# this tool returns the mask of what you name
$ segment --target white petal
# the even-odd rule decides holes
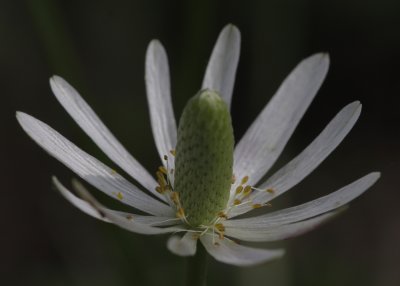
[[[328,213],[306,220],[305,220],[290,224],[278,225],[275,226],[261,227],[257,225],[248,225],[244,227],[225,227],[225,235],[227,236],[246,241],[261,241],[265,242],[270,241],[275,241],[285,239],[292,237],[297,236],[313,229],[322,223],[336,215],[339,211],[336,211]]]
[[[360,114],[362,105],[358,102],[353,102],[342,109],[325,128],[313,142],[296,157],[274,174],[265,182],[257,187],[262,190],[273,189],[274,193],[262,192],[256,192],[248,198],[259,203],[264,204],[280,195],[294,186],[302,180],[324,161],[327,156],[338,146],[354,125]],[[246,212],[252,209],[250,205],[237,208],[229,215],[232,217]]]
[[[285,80],[277,92],[250,127],[235,148],[234,156],[235,160],[234,167],[234,171],[237,178],[241,178],[247,175],[250,177],[249,184],[253,185],[257,183],[269,169],[273,164],[281,153],[286,144],[318,90],[324,79],[328,69],[329,63],[329,57],[324,54],[317,54],[302,61]]]
[[[61,193],[63,197],[80,210],[88,215],[100,220],[107,222],[111,222],[99,214],[97,210],[91,205],[85,201],[79,198],[61,184],[56,177],[52,178],[53,183],[57,190]]]
[[[161,228],[150,226],[136,221],[135,217],[131,218],[106,208],[99,203],[83,188],[79,188],[79,193],[84,199],[83,201],[90,205],[92,210],[97,212],[96,218],[102,218],[102,220],[115,224],[122,228],[123,228],[132,232],[143,234],[160,234],[181,231],[185,229],[181,226],[177,226]],[[57,188],[63,195],[68,194],[72,195],[57,179],[53,177],[53,182]]]
[[[144,187],[164,201],[166,199],[154,190],[157,184],[154,179],[137,160],[136,161],[114,136],[85,101],[83,99],[76,90],[63,79],[57,76],[55,76],[50,79],[50,84],[53,92],[60,103],[76,122],[85,132],[100,148],[106,155]]]
[[[283,256],[284,252],[283,250],[270,250],[253,248],[240,245],[233,241],[229,239],[225,238],[221,240],[216,236],[206,234],[201,237],[201,241],[209,254],[217,260],[221,262],[238,266],[250,266],[262,263],[279,258]]]
[[[49,126],[27,114],[18,112],[17,118],[22,127],[29,136],[51,155],[60,161],[83,179],[106,194],[114,198],[119,198],[124,203],[143,211],[154,215],[163,216],[172,216],[173,209],[144,193],[134,186],[113,170],[103,164],[99,161],[82,150]]]
[[[202,85],[202,89],[209,89],[217,91],[228,105],[230,107],[233,90],[234,86],[236,71],[239,59],[240,51],[240,44],[241,38],[239,30],[233,25],[229,24],[222,30],[215,45],[206,70]]]
[[[157,40],[152,40],[149,45],[146,53],[145,76],[148,104],[150,112],[151,125],[156,146],[162,161],[165,162],[163,159],[164,155],[169,155],[171,150],[175,149],[177,137],[176,124],[171,100],[170,87],[169,67],[166,53],[161,43]]]
[[[235,227],[244,228],[248,226],[266,228],[275,226],[281,224],[287,224],[307,219],[331,211],[348,203],[362,194],[377,181],[380,175],[377,171],[369,174],[346,186],[330,194],[304,204],[289,208],[273,212],[263,215],[249,218],[228,220],[223,224],[227,227]]]
[[[188,232],[182,237],[176,235],[172,236],[168,239],[167,246],[167,248],[173,253],[180,256],[193,256],[196,252],[197,240],[199,239],[194,239],[193,237],[193,233]]]
[[[53,183],[56,188],[63,196],[65,198],[76,207],[85,213],[93,217],[106,222],[110,222],[109,220],[99,214],[97,210],[92,205],[76,196],[69,190],[63,185],[62,185],[56,177],[52,178]],[[179,224],[180,220],[172,217],[146,216],[130,213],[112,210],[107,210],[109,211],[134,221],[138,223],[144,224],[152,226],[166,226]],[[73,180],[73,185],[76,190],[81,193],[84,192],[88,192],[84,186],[79,182],[77,180]]]

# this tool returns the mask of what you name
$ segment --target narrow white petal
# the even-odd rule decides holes
[[[166,53],[161,43],[157,40],[152,40],[149,45],[146,53],[145,74],[145,78],[148,104],[150,112],[151,125],[156,146],[162,161],[165,162],[163,159],[164,155],[169,155],[171,150],[175,149],[177,136],[176,124],[171,100],[170,87],[169,67]]]
[[[49,126],[31,116],[21,112],[17,112],[17,118],[21,126],[29,136],[52,156],[57,159],[83,179],[106,194],[114,198],[117,198],[124,203],[150,214],[161,216],[172,216],[173,209],[141,191],[118,174],[116,172],[82,150]]]
[[[338,208],[348,203],[362,194],[378,180],[381,174],[377,172],[373,172],[330,194],[312,201],[293,207],[250,218],[228,220],[223,224],[227,227],[237,228],[244,228],[248,226],[266,228],[282,224],[287,224],[311,218]]]
[[[265,242],[270,241],[276,241],[300,235],[315,228],[322,223],[336,215],[339,211],[336,211],[328,213],[306,220],[305,220],[290,224],[278,225],[270,227],[261,227],[257,225],[248,225],[244,227],[225,227],[225,235],[231,237],[242,240],[247,241],[261,241]]]
[[[209,89],[217,91],[230,108],[236,72],[239,59],[241,38],[239,30],[233,25],[229,24],[222,30],[215,45],[206,70],[202,85],[202,89]]]
[[[96,209],[91,205],[85,201],[81,199],[76,196],[59,182],[59,180],[55,177],[53,177],[52,180],[54,185],[64,198],[77,208],[88,215],[100,220],[107,222],[111,222],[109,220],[100,215]]]
[[[171,236],[168,240],[167,244],[167,248],[173,253],[180,256],[193,256],[196,252],[197,244],[197,240],[199,239],[194,239],[193,237],[193,233],[188,232],[182,237],[181,237],[177,235]]]
[[[342,109],[332,120],[312,143],[307,146],[300,154],[279,170],[257,188],[264,190],[271,189],[274,193],[262,192],[256,192],[250,196],[250,199],[262,204],[267,202],[275,198],[290,189],[301,181],[323,162],[328,155],[339,145],[352,128],[360,115],[362,105],[358,102],[353,102]],[[235,209],[231,214],[231,217],[244,213],[252,209],[250,205]]]
[[[217,236],[207,235],[207,234],[200,237],[201,241],[209,254],[217,260],[217,261],[238,266],[250,266],[262,263],[273,260],[279,258],[283,256],[284,252],[283,250],[270,250],[253,248],[245,246],[240,245],[233,241],[229,239],[225,238],[221,240]]]
[[[96,200],[83,188],[79,188],[79,194],[85,199],[83,200],[79,199],[71,194],[57,179],[58,178],[53,177],[53,182],[56,187],[63,195],[68,194],[68,199],[75,197],[73,200],[75,202],[83,201],[92,208],[90,209],[98,213],[93,217],[99,218],[104,221],[113,223],[120,227],[135,233],[146,234],[150,235],[153,234],[160,234],[181,231],[185,229],[181,226],[177,226],[161,228],[155,227],[141,223],[136,221],[135,217],[126,216],[114,211],[108,209],[103,206]]]
[[[246,175],[250,177],[249,184],[255,185],[269,169],[273,164],[281,153],[286,144],[318,90],[324,79],[328,69],[329,63],[329,57],[325,54],[316,54],[302,61],[285,80],[277,92],[250,127],[235,148],[234,157],[235,158],[234,169],[235,174],[239,179]]]
[[[104,217],[100,216],[97,210],[92,205],[76,196],[69,190],[63,185],[62,185],[56,177],[52,178],[53,183],[56,188],[63,196],[65,198],[76,207],[88,215],[106,222],[111,222]],[[180,220],[173,217],[162,217],[149,215],[149,216],[135,214],[133,213],[124,212],[112,210],[107,210],[109,211],[134,221],[138,223],[144,224],[152,226],[166,226],[175,225],[179,224]],[[78,181],[74,179],[72,182],[74,189],[80,193],[89,191]]]
[[[114,136],[90,107],[83,99],[76,90],[63,79],[57,76],[53,76],[50,80],[50,84],[53,92],[59,102],[76,122],[84,131],[100,148],[107,156],[139,183],[155,195],[165,201],[165,198],[155,191],[155,188],[157,184],[154,179],[136,159],[132,157],[129,153]]]

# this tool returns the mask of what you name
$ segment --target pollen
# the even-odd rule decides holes
[[[123,200],[123,194],[120,192],[119,191],[116,195],[119,200]]]
[[[171,155],[175,157],[176,156],[176,152],[173,148],[172,150],[170,150]]]
[[[260,208],[263,206],[260,204],[253,204],[252,207],[254,209]]]
[[[241,204],[241,200],[237,199],[234,200],[234,205],[237,205]]]

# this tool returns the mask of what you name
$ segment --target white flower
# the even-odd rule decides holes
[[[360,114],[361,106],[360,102],[353,102],[342,109],[311,144],[287,164],[266,180],[261,179],[276,161],[322,83],[328,70],[329,58],[324,54],[316,54],[302,61],[285,80],[269,103],[262,111],[236,146],[234,152],[233,174],[236,179],[232,184],[229,200],[225,209],[221,210],[211,224],[193,227],[186,223],[184,211],[179,202],[179,197],[174,190],[174,149],[177,143],[177,129],[171,101],[169,71],[166,53],[159,41],[153,39],[148,48],[146,58],[146,84],[153,136],[163,164],[157,173],[157,181],[129,154],[72,86],[58,76],[51,77],[50,84],[57,99],[78,124],[112,161],[149,192],[144,192],[113,170],[82,150],[46,124],[22,112],[17,112],[17,119],[28,135],[51,155],[60,161],[88,183],[108,195],[146,214],[142,215],[108,209],[95,200],[77,180],[72,183],[82,198],[75,196],[54,177],[53,182],[64,197],[82,211],[98,219],[115,224],[130,231],[143,234],[154,234],[173,233],[168,242],[168,247],[173,253],[184,256],[195,255],[198,239],[209,253],[218,261],[239,266],[252,265],[283,256],[283,251],[253,248],[237,244],[235,240],[258,242],[281,240],[308,231],[338,213],[341,207],[360,195],[380,177],[378,172],[371,173],[328,195],[301,205],[247,218],[234,218],[257,208],[268,205],[270,201],[296,185],[315,169],[339,144],[354,125]],[[217,91],[229,107],[230,106],[234,80],[240,52],[240,33],[234,25],[228,25],[222,31],[212,53],[201,88]]]

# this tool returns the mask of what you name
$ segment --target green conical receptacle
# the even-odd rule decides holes
[[[189,100],[184,110],[179,123],[176,151],[174,191],[179,193],[180,201],[187,220],[192,226],[206,225],[210,224],[220,211],[225,208],[228,200],[232,177],[233,154],[234,140],[230,114],[226,104],[216,92],[208,90],[203,90]]]

